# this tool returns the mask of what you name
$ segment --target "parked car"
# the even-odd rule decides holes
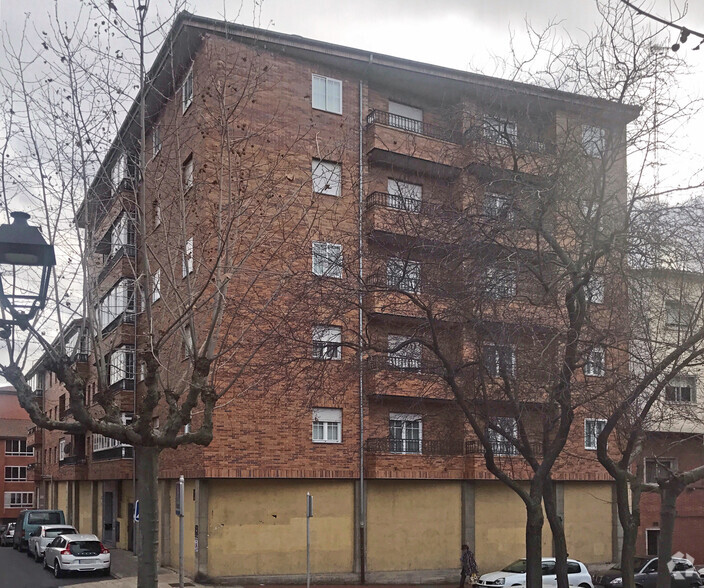
[[[526,582],[526,559],[519,559],[499,571],[492,572],[482,575],[476,585],[482,588],[495,588],[499,586],[524,586]],[[567,559],[568,579],[570,586],[585,588],[594,588],[588,571],[584,563],[571,559]],[[555,558],[542,558],[542,564],[543,586],[556,586]]]
[[[111,562],[109,550],[102,545],[97,536],[90,534],[63,534],[54,538],[52,542],[45,549],[43,566],[52,570],[56,578],[61,577],[66,571],[91,571],[102,570],[104,575],[109,576]]]
[[[4,547],[12,545],[14,536],[15,523],[9,523],[5,529],[4,529],[0,535],[0,546]]]
[[[20,512],[16,523],[15,532],[13,539],[13,548],[23,551],[27,548],[29,536],[42,525],[55,524],[65,525],[65,519],[64,512],[61,510],[25,510]]]
[[[688,588],[702,585],[702,579],[692,563],[686,559],[673,557],[672,578],[672,588]],[[634,561],[634,573],[635,583],[638,588],[655,588],[657,581],[658,557],[636,557]],[[620,567],[618,563],[603,574],[594,577],[594,585],[612,588],[619,588],[623,583]]]
[[[65,525],[41,525],[38,529],[32,532],[28,540],[28,555],[34,557],[35,561],[39,562],[44,556],[44,552],[46,548],[58,535],[67,534],[77,534],[78,532],[74,527]]]

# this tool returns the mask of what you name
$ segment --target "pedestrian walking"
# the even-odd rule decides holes
[[[463,544],[461,547],[462,551],[460,560],[461,562],[461,573],[460,588],[464,588],[466,579],[469,576],[469,585],[472,586],[478,581],[478,569],[474,555],[467,544]]]

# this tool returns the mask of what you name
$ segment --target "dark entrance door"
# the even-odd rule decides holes
[[[114,514],[114,494],[110,491],[105,491],[103,497],[103,533],[102,542],[109,547],[114,547],[115,543]]]

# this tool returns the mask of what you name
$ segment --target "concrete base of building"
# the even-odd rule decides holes
[[[423,570],[371,572],[366,574],[365,583],[370,584],[407,585],[445,584],[459,581],[459,569],[455,570]],[[228,586],[233,586],[257,584],[268,585],[298,585],[306,583],[306,575],[297,574],[283,575],[271,575],[211,577],[201,574],[194,578],[196,582],[201,582],[209,585]],[[337,573],[333,574],[311,574],[311,583],[318,585],[323,584],[359,584],[361,580],[359,573]]]

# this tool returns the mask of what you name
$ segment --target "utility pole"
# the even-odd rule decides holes
[[[181,475],[177,484],[176,501],[176,514],[179,518],[179,588],[184,588],[184,476]]]
[[[310,588],[311,573],[310,562],[310,519],[313,515],[313,498],[309,492],[307,492],[306,499],[306,530],[307,536],[306,540],[307,548],[307,588]]]

